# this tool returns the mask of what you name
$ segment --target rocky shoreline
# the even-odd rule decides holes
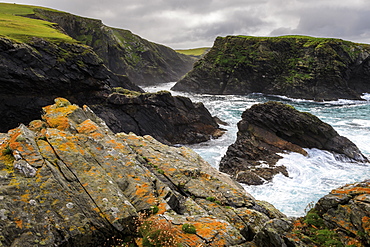
[[[168,246],[236,246],[240,247],[265,246],[322,246],[333,241],[339,246],[349,245],[366,246],[370,240],[369,223],[370,215],[369,205],[370,183],[366,181],[336,189],[321,199],[306,216],[298,219],[288,218],[268,203],[256,200],[237,183],[212,167],[193,151],[187,148],[166,146],[149,136],[122,133],[114,134],[103,121],[86,106],[81,108],[62,98],[56,98],[55,104],[43,108],[42,120],[36,120],[0,135],[0,224],[1,230],[0,243],[4,246],[95,246],[124,244],[135,246],[144,246],[148,244]]]

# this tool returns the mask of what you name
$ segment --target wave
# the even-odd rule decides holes
[[[370,93],[366,93],[361,96],[361,98],[364,100],[357,100],[341,99],[330,101],[317,101],[305,99],[293,98],[285,96],[279,95],[267,95],[268,97],[277,98],[281,99],[285,101],[289,101],[299,103],[312,103],[324,105],[326,104],[335,105],[351,105],[356,104],[354,105],[361,104],[369,104],[370,102]]]
[[[307,157],[297,153],[281,154],[284,158],[280,160],[277,164],[286,166],[290,177],[279,174],[270,183],[258,186],[250,186],[244,185],[244,188],[257,199],[267,201],[271,203],[278,209],[289,216],[304,216],[307,206],[317,202],[317,200],[334,189],[345,184],[368,179],[370,174],[369,170],[370,164],[341,162],[335,159],[335,156],[329,152],[316,149],[304,149],[309,153]]]

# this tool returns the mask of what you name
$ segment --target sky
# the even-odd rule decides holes
[[[296,35],[306,35],[318,37],[333,37],[363,43],[370,43],[370,0],[20,0],[14,3],[48,7],[78,15],[102,20],[105,25],[129,30],[145,39],[177,49],[204,47],[211,47],[217,36],[238,35],[265,36]]]

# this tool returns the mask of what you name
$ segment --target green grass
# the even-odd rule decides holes
[[[176,52],[180,53],[185,55],[198,57],[201,56],[210,50],[210,48],[208,47],[204,47],[202,48],[188,49],[180,50],[176,50]]]
[[[4,36],[19,42],[27,42],[33,37],[37,37],[56,42],[77,42],[69,36],[64,34],[58,30],[54,28],[55,24],[53,23],[37,19],[28,18],[27,15],[35,14],[34,9],[40,8],[42,7],[38,7],[30,6],[14,4],[0,3],[0,36]]]

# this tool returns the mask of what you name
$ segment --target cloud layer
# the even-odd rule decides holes
[[[49,7],[92,18],[101,19],[106,25],[130,30],[146,39],[175,48],[187,48],[211,46],[217,36],[236,35],[274,36],[289,34],[301,34],[322,37],[335,37],[357,42],[370,43],[370,1],[366,0],[261,0],[156,0],[104,0],[65,0],[61,1],[39,0],[21,0],[18,3]]]

